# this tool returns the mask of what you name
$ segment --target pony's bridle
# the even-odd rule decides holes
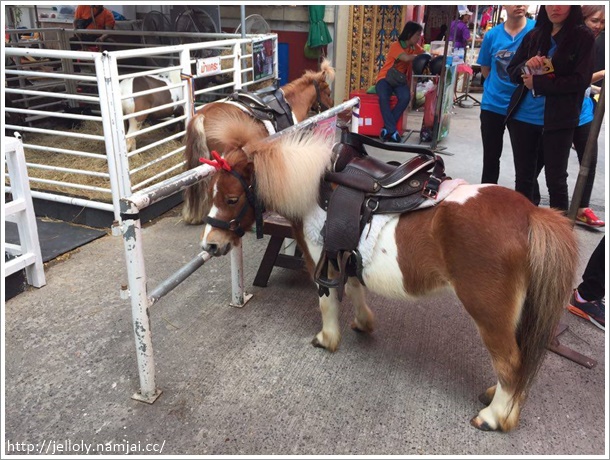
[[[315,109],[318,114],[329,109],[329,107],[324,104],[321,99],[321,94],[320,90],[319,83],[317,80],[313,80],[313,82],[316,92],[316,103],[312,108],[316,107],[315,108]]]
[[[258,200],[255,192],[256,186],[256,181],[254,177],[251,185],[248,185],[243,176],[233,169],[231,167],[226,160],[221,157],[216,151],[212,151],[211,153],[215,160],[210,160],[203,158],[198,159],[201,163],[210,164],[219,170],[223,169],[238,179],[243,188],[246,195],[246,201],[243,205],[237,216],[229,221],[225,221],[208,216],[205,217],[204,222],[213,227],[233,232],[240,238],[246,233],[241,225],[241,221],[244,217],[249,207],[253,208],[255,215],[257,238],[259,239],[263,238],[263,208],[262,203]]]

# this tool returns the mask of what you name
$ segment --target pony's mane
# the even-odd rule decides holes
[[[333,139],[311,132],[301,133],[285,136],[274,142],[261,142],[245,147],[251,154],[253,161],[257,184],[257,191],[261,199],[268,207],[292,220],[302,220],[317,204],[320,180],[331,161]]]
[[[335,71],[330,62],[327,58],[324,58],[320,66],[320,71],[306,70],[302,77],[294,81],[290,82],[283,86],[284,91],[293,91],[298,90],[299,85],[305,84],[309,85],[315,80],[320,80],[323,75],[327,83],[334,81],[335,75]]]
[[[240,112],[236,112],[232,110],[223,110],[223,113],[215,118],[222,122],[214,123],[209,123],[206,127],[206,136],[209,141],[225,145],[227,151],[239,148],[254,140],[260,139],[268,135],[266,129],[253,118],[248,116],[243,116]],[[222,154],[226,152],[218,152]]]
[[[328,83],[334,81],[335,75],[335,71],[330,62],[327,58],[324,58],[320,65],[320,71],[316,71],[308,70],[305,72],[304,76],[309,76],[313,78],[319,78],[320,73],[324,73],[326,77]]]

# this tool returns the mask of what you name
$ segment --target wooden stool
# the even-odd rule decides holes
[[[296,270],[301,270],[306,266],[301,252],[297,246],[294,255],[280,254],[285,238],[294,238],[290,222],[279,214],[271,212],[265,212],[264,217],[263,234],[271,235],[271,237],[254,280],[253,285],[261,287],[266,287],[271,273],[274,266]]]

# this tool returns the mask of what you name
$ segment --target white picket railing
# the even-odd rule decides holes
[[[5,243],[5,251],[16,257],[5,263],[4,272],[5,277],[25,268],[28,284],[39,288],[46,284],[36,221],[30,189],[22,141],[16,138],[7,138],[4,142],[4,154],[3,159],[6,163],[11,182],[12,200],[4,205],[5,219],[18,225],[19,245]]]

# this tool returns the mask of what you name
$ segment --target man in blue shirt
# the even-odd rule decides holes
[[[465,48],[468,44],[468,42],[471,38],[469,29],[467,25],[469,21],[472,14],[468,9],[459,9],[460,18],[452,22],[448,36],[448,40],[454,42],[454,49]]]
[[[490,29],[484,36],[477,62],[481,67],[481,72],[484,78],[484,90],[481,105],[480,119],[483,148],[483,169],[481,183],[497,183],[499,177],[500,159],[503,147],[503,139],[505,128],[505,120],[510,99],[517,86],[511,82],[506,69],[523,38],[535,25],[536,21],[526,18],[527,5],[505,5],[507,18],[505,22]]]

